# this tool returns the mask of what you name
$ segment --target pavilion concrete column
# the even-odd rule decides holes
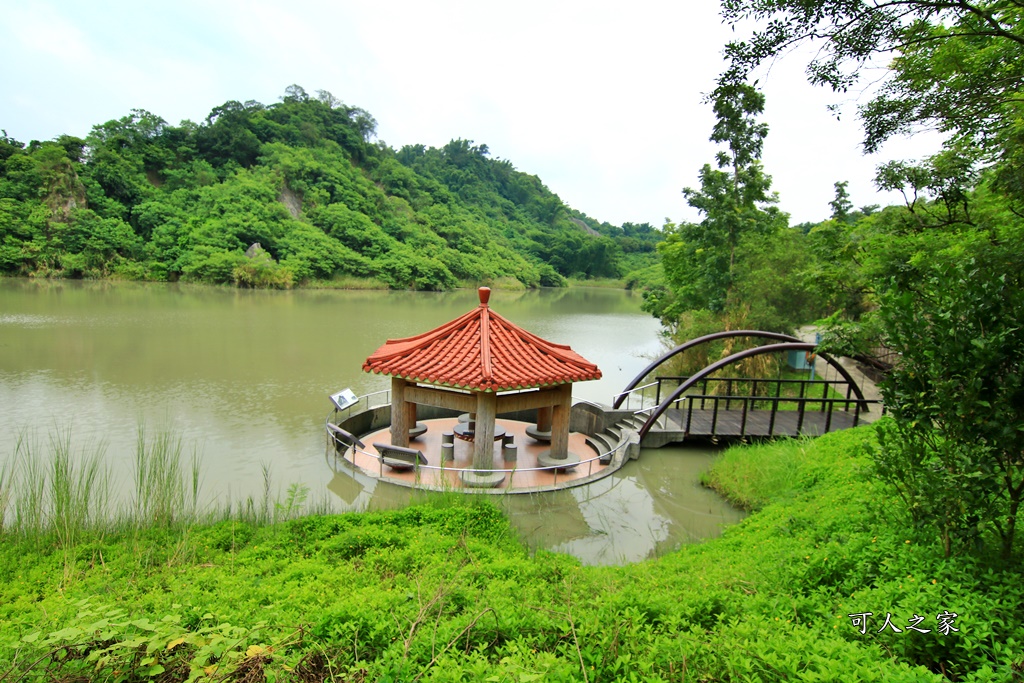
[[[473,469],[493,469],[494,437],[497,402],[497,398],[495,392],[478,392],[477,397],[477,408],[475,418],[474,446]]]
[[[566,383],[558,386],[558,403],[552,407],[551,428],[551,458],[556,459],[564,459],[568,456],[569,436],[569,427],[571,407],[571,384]]]
[[[537,421],[535,425],[531,425],[526,428],[526,434],[537,441],[544,441],[549,442],[551,438],[552,420],[552,406],[542,406],[537,409]]]
[[[415,424],[415,404],[405,401],[405,392],[408,382],[402,378],[393,377],[391,392],[391,442],[393,446],[409,447],[409,428]]]
[[[543,432],[550,432],[552,425],[552,406],[545,406],[537,409],[537,430]]]
[[[460,475],[464,485],[475,487],[496,487],[504,481],[505,473],[501,471],[494,471],[494,444],[495,422],[497,411],[497,397],[495,392],[476,392],[475,429],[473,435],[473,450],[472,471],[463,471]]]
[[[556,402],[552,409],[551,438],[551,449],[538,455],[538,463],[543,467],[571,467],[579,463],[579,456],[569,452],[569,432],[572,396],[570,383],[559,385],[557,391]]]

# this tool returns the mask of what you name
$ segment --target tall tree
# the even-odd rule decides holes
[[[667,282],[673,295],[670,299],[661,298],[662,310],[652,311],[665,319],[684,311],[702,309],[718,312],[724,310],[733,285],[738,247],[743,236],[752,233],[770,233],[786,223],[786,217],[773,205],[778,199],[770,190],[772,178],[764,173],[760,160],[763,143],[768,131],[767,125],[756,119],[764,110],[764,96],[752,86],[728,76],[722,76],[709,98],[716,116],[716,122],[710,139],[727,147],[716,155],[716,167],[705,163],[699,174],[701,185],[699,189],[685,188],[683,192],[689,204],[705,215],[701,222],[666,226],[666,239],[659,247]]]
[[[839,181],[834,183],[835,193],[835,198],[828,204],[832,210],[832,218],[836,220],[844,222],[848,220],[850,212],[853,210],[853,206],[849,199],[849,195],[847,189],[848,181]]]

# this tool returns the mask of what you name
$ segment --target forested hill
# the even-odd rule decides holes
[[[156,115],[139,109],[120,119],[97,125],[85,139],[63,135],[53,141],[24,145],[4,133],[0,138],[0,274],[28,276],[184,280],[252,286],[289,286],[310,281],[373,278],[393,288],[446,289],[465,283],[519,282],[526,286],[559,286],[566,277],[621,277],[629,270],[654,262],[654,244],[661,234],[649,225],[609,226],[570,209],[535,176],[517,171],[510,162],[490,158],[487,146],[456,139],[440,149],[411,145],[397,151],[374,139],[376,122],[367,111],[345,105],[324,90],[315,97],[292,85],[277,104],[231,101],[213,109],[205,121],[172,126]]]

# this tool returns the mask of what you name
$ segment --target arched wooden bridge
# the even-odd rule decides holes
[[[645,368],[625,389],[614,397],[613,409],[631,411],[628,422],[637,429],[643,446],[656,447],[693,438],[730,439],[816,435],[856,426],[864,421],[864,414],[875,401],[866,400],[861,388],[846,369],[828,354],[816,353],[816,345],[785,334],[753,330],[740,330],[711,334],[689,341],[671,350]],[[765,354],[786,353],[792,351],[814,354],[836,373],[836,379],[772,379],[717,376],[719,372],[744,359]],[[689,349],[721,339],[750,336],[774,342],[735,353],[712,364],[691,376],[657,376],[641,387],[641,382],[669,359]]]

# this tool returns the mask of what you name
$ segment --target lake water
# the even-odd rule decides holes
[[[325,456],[324,418],[331,408],[327,395],[348,386],[358,395],[389,388],[389,378],[361,372],[362,361],[387,339],[420,334],[477,306],[476,290],[441,293],[369,291],[247,291],[196,286],[0,279],[0,460],[9,458],[19,437],[45,442],[53,432],[70,428],[76,450],[104,446],[113,470],[127,487],[138,428],[171,429],[202,455],[204,499],[219,502],[262,496],[266,468],[276,493],[297,482],[309,487],[312,500],[327,500],[338,510],[390,507],[408,502],[409,490],[370,481],[340,480]],[[716,533],[742,516],[695,482],[715,453],[690,448],[649,450],[614,476],[592,486],[548,495],[504,497],[514,523],[530,545],[571,553],[588,563],[618,563],[638,560]],[[603,379],[574,385],[574,397],[607,403],[661,350],[658,321],[640,310],[640,295],[612,289],[573,288],[491,293],[491,309],[553,343],[565,343],[602,369]]]

